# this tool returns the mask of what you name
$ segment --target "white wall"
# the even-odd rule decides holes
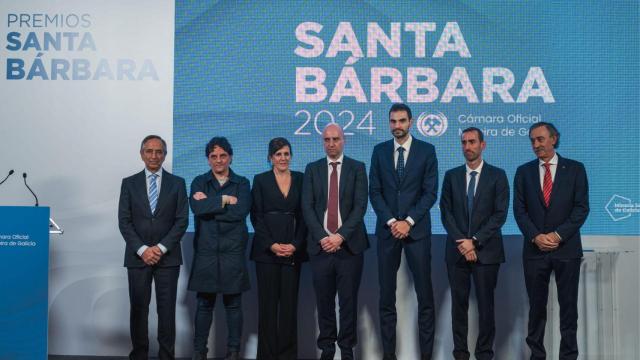
[[[52,217],[65,229],[65,235],[51,237],[49,351],[53,354],[126,354],[128,338],[128,305],[126,271],[122,268],[124,244],[117,227],[117,205],[121,179],[144,168],[138,153],[141,139],[151,132],[166,138],[171,149],[173,102],[173,74],[174,2],[169,0],[65,1],[0,1],[1,38],[0,57],[0,96],[3,100],[0,109],[0,174],[15,168],[16,174],[0,187],[0,205],[33,205],[34,201],[22,183],[22,172],[27,172],[30,185],[38,195],[42,206],[50,206]],[[18,57],[30,62],[36,57],[36,50],[12,52],[5,49],[5,39],[9,31],[21,32],[24,39],[32,30],[42,39],[42,32],[91,32],[97,51],[43,51],[42,59],[46,62],[53,58],[67,59],[86,58],[94,64],[103,57],[113,64],[119,59],[132,59],[140,66],[145,59],[151,59],[159,80],[148,79],[140,81],[122,80],[6,80],[5,59]],[[9,14],[90,14],[90,28],[49,27],[45,28],[7,27]],[[170,169],[172,160],[170,151],[165,165]]]

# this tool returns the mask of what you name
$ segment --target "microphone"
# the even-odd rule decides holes
[[[0,183],[1,186],[14,172],[13,168],[12,170],[10,170],[8,174]]]
[[[27,172],[23,173],[23,177],[24,183],[27,188],[32,194],[34,197],[36,202],[35,205],[37,208],[39,205],[38,199],[36,195],[33,191],[29,186],[27,183],[26,179],[27,177]]]

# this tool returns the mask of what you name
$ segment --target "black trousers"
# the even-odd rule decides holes
[[[404,248],[406,262],[413,277],[418,306],[418,338],[423,358],[431,358],[433,349],[435,330],[435,314],[434,299],[431,278],[431,267],[430,238],[417,241],[405,241],[392,238],[386,239],[378,239],[378,269],[380,290],[379,307],[382,347],[384,354],[390,355],[395,354],[396,346],[396,326],[397,322],[396,299],[397,274],[401,260],[401,253]]]
[[[353,348],[357,343],[357,326],[358,294],[362,273],[364,259],[362,254],[352,255],[344,248],[332,254],[324,252],[311,257],[312,274],[315,293],[316,297],[319,334],[317,341],[318,348],[322,350],[322,358],[332,358],[335,351],[335,342],[340,347],[342,359],[353,359]],[[335,303],[336,293],[338,297],[340,329],[338,334],[336,322]]]
[[[577,308],[579,280],[581,262],[582,258],[566,259],[551,259],[546,257],[538,259],[524,259],[524,270],[525,280],[530,306],[529,312],[528,333],[526,341],[531,350],[531,359],[546,359],[546,352],[544,346],[544,336],[547,317],[547,306],[550,276],[554,272],[557,286],[558,300],[560,311],[560,327],[561,339],[559,353],[559,360],[573,360],[578,358],[577,333],[577,326],[578,312]]]
[[[258,337],[257,360],[297,360],[297,315],[298,293],[300,273],[300,264],[293,265],[256,262],[256,273],[258,289],[258,305],[259,309],[258,324]]]
[[[473,279],[477,300],[479,319],[479,331],[476,345],[475,354],[476,360],[486,360],[493,359],[494,355],[493,349],[495,334],[494,293],[496,286],[500,264],[486,264],[470,263],[461,258],[457,263],[447,264],[448,274],[451,292],[451,301],[452,327],[454,348],[453,355],[455,359],[470,359],[467,341],[468,335],[468,311],[471,279]]]
[[[149,307],[152,289],[152,282],[155,283],[156,299],[158,319],[158,335],[159,349],[158,358],[162,360],[175,358],[175,338],[176,334],[175,315],[179,266],[166,267],[147,266],[138,268],[128,268],[128,273],[130,308],[130,332],[133,349],[128,357],[133,360],[142,359],[147,360],[149,356],[148,321]]]
[[[208,350],[207,346],[210,330],[213,320],[213,316],[217,295],[217,293],[210,293],[198,292],[196,297],[197,303],[194,325],[194,354],[207,354]],[[239,352],[240,350],[243,323],[242,300],[242,292],[235,294],[222,294],[223,303],[225,308],[228,334],[227,335],[227,351],[232,352]]]

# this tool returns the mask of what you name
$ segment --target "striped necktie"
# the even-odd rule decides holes
[[[149,202],[152,214],[156,212],[155,211],[158,199],[158,190],[157,181],[158,175],[156,174],[152,174],[148,176],[149,180]]]
[[[545,169],[545,172],[543,180],[543,195],[546,208],[547,207],[549,207],[550,203],[550,197],[552,190],[553,184],[552,179],[552,175],[550,170],[550,166],[551,164],[547,162],[546,161],[543,165]]]

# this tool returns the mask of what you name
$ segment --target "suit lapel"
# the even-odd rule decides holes
[[[412,169],[412,164],[416,162],[417,161],[414,161],[420,150],[419,147],[419,143],[418,145],[417,139],[413,138],[410,151],[408,154],[405,151],[405,163],[404,178],[406,178],[409,174]],[[396,178],[397,176],[397,171],[396,173]],[[395,169],[394,167],[394,171],[395,173]],[[399,179],[397,180],[401,180],[403,179]]]
[[[537,159],[533,162],[531,171],[535,181],[534,182],[536,190],[537,195],[538,193],[538,198],[542,207],[546,208],[544,197],[541,186],[540,181],[540,174],[542,166],[540,164],[538,159]]]
[[[392,175],[396,183],[396,184],[400,185],[400,180],[396,171],[394,161],[394,155],[395,157],[394,148],[394,140],[388,141],[383,149],[383,167],[387,169]]]
[[[326,158],[323,159],[318,162],[319,171],[320,183],[322,191],[322,207],[326,209],[327,205],[328,195],[328,164]]]
[[[343,157],[343,163],[341,169],[339,183],[339,199],[342,199],[345,190],[346,178],[348,177],[351,170],[351,167],[349,166],[347,156]]]
[[[151,212],[147,188],[147,180],[145,171],[143,170],[137,177],[134,182],[134,193],[139,195],[139,200],[143,205],[148,213],[151,214]]]
[[[170,193],[172,183],[170,177],[167,172],[163,169],[162,172],[162,178],[159,196],[158,199],[156,206],[155,213],[157,214],[158,210],[162,208],[164,202],[168,196],[169,191]]]
[[[474,211],[477,206],[479,197],[486,189],[490,180],[492,177],[491,170],[486,162],[483,164],[483,169],[478,182],[474,196]]]
[[[461,189],[459,193],[463,203],[466,217],[468,218],[469,211],[468,207],[467,198],[466,173],[466,168],[463,164],[459,169],[456,174],[455,179],[456,182],[455,187]]]
[[[553,201],[556,196],[557,192],[562,188],[566,188],[564,184],[567,179],[567,171],[565,162],[563,158],[558,155],[558,163],[556,167],[555,179],[554,179],[551,193],[550,198],[549,209],[553,205]]]

